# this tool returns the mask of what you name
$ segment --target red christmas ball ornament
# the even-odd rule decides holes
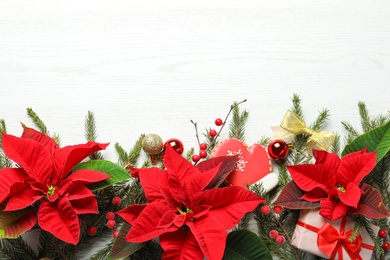
[[[217,126],[221,126],[223,123],[222,119],[218,118],[215,120],[215,125]]]
[[[202,158],[206,158],[208,154],[207,153],[205,150],[201,150],[199,153],[199,157]]]
[[[96,227],[92,226],[88,228],[87,231],[90,236],[95,236],[97,232]]]
[[[273,209],[274,213],[278,214],[282,213],[283,209],[281,206],[274,206]]]
[[[276,238],[276,242],[281,245],[283,245],[285,242],[286,241],[284,236],[280,235],[279,234]]]
[[[262,214],[267,215],[269,214],[271,210],[269,206],[267,205],[265,205],[261,207],[261,210]]]
[[[119,206],[121,203],[121,198],[117,196],[112,199],[112,204],[115,206]]]
[[[272,230],[269,232],[269,236],[274,239],[278,237],[279,235],[279,234],[277,230]]]
[[[217,135],[217,131],[213,129],[212,128],[209,132],[209,134],[211,137],[215,137]]]
[[[113,233],[113,237],[114,239],[118,236],[119,232],[119,230],[115,230]]]
[[[116,221],[111,219],[107,221],[106,226],[110,229],[112,229],[116,228]]]
[[[195,155],[192,156],[192,161],[194,162],[198,162],[200,160],[200,156],[195,154]]]
[[[115,218],[115,213],[111,212],[107,212],[109,213],[106,213],[106,218],[107,220],[111,220]]]
[[[174,138],[172,138],[168,140],[164,143],[164,147],[168,146],[168,145],[172,147],[178,154],[182,154],[184,150],[184,146],[182,142],[178,139]]]
[[[285,141],[278,139],[276,139],[269,143],[268,148],[268,153],[271,158],[276,160],[280,160],[286,158],[288,154],[289,147],[287,143]]]
[[[382,247],[386,252],[390,250],[390,242],[386,242],[388,241],[384,242],[383,241]]]
[[[380,238],[386,238],[387,236],[387,231],[383,229],[379,230],[378,234]]]
[[[206,150],[207,148],[207,144],[205,143],[201,143],[200,146],[200,150]]]

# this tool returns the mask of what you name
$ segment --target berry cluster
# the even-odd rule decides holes
[[[105,217],[106,217],[107,222],[106,223],[106,227],[110,229],[115,229],[117,224],[115,220],[115,213],[110,211],[111,212],[107,212]],[[95,236],[97,232],[97,230],[95,226],[90,226],[87,230],[88,235],[93,236]],[[115,206],[117,207],[118,206],[121,204],[121,198],[117,196],[116,196],[112,199],[111,203]],[[114,238],[116,238],[119,232],[118,230],[114,230],[113,235]]]
[[[387,240],[388,236],[388,232],[386,230],[382,229],[380,231],[379,229],[378,236],[383,240],[382,247],[384,250],[386,252],[390,250],[390,242]]]
[[[199,150],[199,154],[194,154],[192,157],[192,161],[196,163],[201,159],[206,158],[207,158],[208,154],[207,149],[208,147],[206,143],[201,143],[199,146],[200,152]],[[208,134],[211,138],[215,138],[218,134],[218,132],[214,129],[210,129],[208,133]],[[223,124],[223,120],[219,118],[218,117],[215,121],[215,125],[218,126],[224,125]]]

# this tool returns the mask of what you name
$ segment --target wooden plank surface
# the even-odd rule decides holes
[[[159,133],[164,140],[173,137],[181,139],[187,148],[196,145],[195,132],[190,120],[197,121],[200,131],[212,126],[216,117],[225,117],[232,102],[249,99],[242,107],[250,112],[246,137],[248,143],[256,142],[262,135],[273,136],[269,126],[277,125],[291,104],[290,99],[294,93],[300,94],[308,123],[315,118],[320,109],[329,108],[332,116],[327,126],[329,130],[343,133],[340,122],[346,120],[359,126],[357,102],[364,101],[372,114],[386,113],[390,103],[390,2],[385,0],[335,1],[261,1],[158,1],[154,0],[140,1],[123,0],[107,1],[14,0],[0,2],[0,117],[6,120],[9,132],[17,135],[21,133],[20,121],[31,124],[25,112],[26,107],[32,107],[46,123],[50,131],[60,134],[63,145],[83,142],[83,121],[89,109],[97,116],[99,141],[118,143],[130,148],[141,133]],[[113,159],[117,156],[110,147],[105,155]]]

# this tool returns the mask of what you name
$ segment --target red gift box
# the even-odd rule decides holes
[[[374,248],[374,243],[364,227],[354,242],[350,242],[349,238],[355,223],[353,219],[349,217],[344,217],[335,221],[331,221],[319,215],[319,210],[302,210],[296,227],[293,235],[291,244],[302,250],[327,259],[337,260],[356,259],[370,259]],[[379,227],[372,225],[370,225],[375,234],[379,231]]]

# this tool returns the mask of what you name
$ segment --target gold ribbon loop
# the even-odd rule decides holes
[[[288,110],[285,115],[280,126],[285,130],[295,135],[304,134],[308,136],[308,140],[306,146],[308,154],[312,155],[312,149],[328,150],[334,142],[335,138],[335,134],[324,131],[314,130],[307,127],[306,124],[301,117],[292,111]]]

